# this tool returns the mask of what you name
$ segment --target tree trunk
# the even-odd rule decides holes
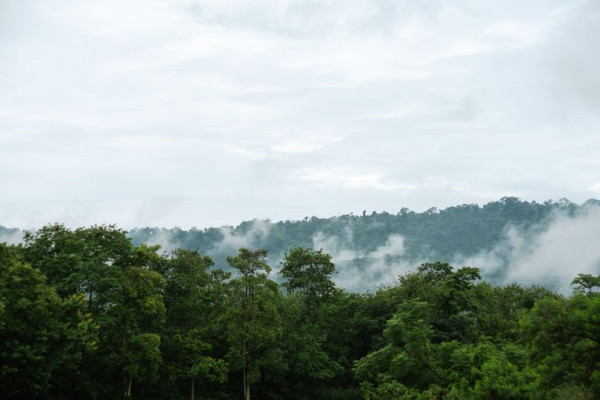
[[[191,377],[191,400],[195,400],[195,377]]]
[[[246,377],[246,367],[244,367],[243,372],[243,376],[244,394],[244,400],[250,400],[250,384],[247,382]]]
[[[126,399],[130,399],[131,398],[132,384],[133,378],[131,373],[129,373],[128,376],[127,380]]]
[[[247,396],[246,376],[246,369],[244,366],[243,371],[243,387],[244,399],[246,400]]]

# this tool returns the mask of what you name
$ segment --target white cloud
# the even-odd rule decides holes
[[[270,230],[270,223],[264,220],[254,219],[249,229],[243,233],[236,233],[233,229],[233,227],[222,227],[220,230],[223,238],[219,243],[214,246],[215,250],[222,254],[229,252],[233,254],[241,248],[251,248],[257,245],[263,239],[267,236]]]
[[[314,181],[326,185],[334,185],[349,189],[372,189],[385,191],[402,190],[409,190],[415,187],[411,185],[395,183],[385,179],[382,173],[376,172],[357,172],[348,170],[344,168],[332,168],[334,169],[316,170],[297,173],[297,179],[309,181]]]
[[[597,239],[600,235],[600,206],[588,206],[572,217],[567,211],[556,212],[550,219],[530,228],[526,231],[521,227],[513,226],[508,228],[502,241],[491,250],[466,259],[459,258],[454,262],[460,265],[468,265],[480,268],[484,275],[504,283],[517,282],[523,284],[539,284],[546,285],[567,294],[571,291],[570,283],[578,273],[600,275],[600,248],[597,244]]]
[[[272,149],[274,151],[284,153],[310,153],[315,151],[321,148],[321,145],[317,144],[304,143],[296,142],[287,142],[282,144],[273,146]]]
[[[313,248],[320,249],[332,256],[332,260],[336,265],[336,273],[333,279],[339,287],[353,291],[362,291],[373,290],[382,286],[396,284],[400,275],[412,270],[418,264],[408,262],[402,258],[404,251],[404,238],[396,234],[390,235],[384,244],[371,251],[355,250],[352,241],[353,230],[347,226],[345,236],[329,236],[318,231],[313,237]]]
[[[218,226],[256,217],[285,219],[317,214],[325,216],[358,209],[424,209],[466,202],[481,202],[516,193],[529,200],[568,197],[580,203],[593,193],[598,171],[577,161],[595,159],[598,142],[600,87],[596,72],[597,2],[581,1],[566,6],[558,0],[488,4],[468,0],[423,2],[350,0],[346,2],[297,0],[239,2],[190,0],[54,1],[25,0],[0,4],[0,175],[3,179],[0,224],[29,227],[67,218],[77,225],[112,221],[123,225]],[[172,196],[177,205],[165,208],[163,199]]]
[[[14,230],[16,231],[6,231],[0,232],[0,243],[5,243],[9,245],[15,245],[19,244],[23,242],[23,232],[19,230]]]
[[[593,196],[597,198],[600,198],[600,183],[598,184],[596,184],[589,186],[588,190],[593,193]]]
[[[545,26],[543,24],[508,20],[491,25],[485,29],[485,33],[489,35],[492,39],[497,40],[501,46],[511,50],[518,49],[522,49],[534,45],[543,38]]]

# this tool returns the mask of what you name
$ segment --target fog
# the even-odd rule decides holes
[[[223,236],[222,240],[214,245],[212,249],[207,252],[212,253],[221,253],[235,254],[241,248],[255,248],[261,246],[261,241],[267,237],[269,233],[270,223],[264,220],[254,219],[251,223],[250,228],[245,232],[237,232],[234,228],[229,226],[220,228],[220,231]]]
[[[379,287],[396,284],[399,275],[403,274],[412,269],[413,265],[402,259],[404,251],[404,237],[394,234],[390,235],[384,245],[380,246],[373,251],[360,251],[349,247],[347,239],[352,237],[352,230],[347,228],[346,237],[325,236],[321,231],[313,236],[313,248],[320,249],[331,255],[337,271],[334,280],[338,286],[351,291],[362,291],[373,290]]]
[[[554,212],[549,219],[528,229],[515,226],[507,226],[503,238],[491,251],[483,252],[475,256],[466,258],[458,256],[453,262],[457,265],[467,265],[480,268],[485,279],[501,284],[516,282],[523,284],[538,284],[545,285],[566,294],[571,292],[570,283],[577,274],[584,273],[596,275],[600,273],[600,210],[599,206],[588,205],[583,207],[572,216],[565,210]]]
[[[0,230],[0,243],[6,243],[9,245],[15,245],[23,242],[23,233],[21,230],[15,229],[2,229],[4,230]]]
[[[467,266],[480,268],[483,279],[491,283],[501,285],[515,282],[524,285],[534,284],[547,286],[564,294],[571,293],[571,281],[580,273],[600,275],[600,206],[590,204],[582,207],[572,215],[568,209],[557,210],[548,218],[527,228],[512,224],[506,225],[502,238],[492,249],[467,257],[457,254],[448,260],[439,260],[428,254],[421,254],[418,260],[409,260],[405,255],[405,239],[400,235],[390,234],[385,244],[370,252],[356,249],[357,245],[353,241],[353,231],[347,227],[345,234],[340,236],[328,236],[319,231],[313,237],[313,247],[331,254],[337,270],[334,280],[339,286],[352,291],[375,290],[379,287],[396,284],[401,275],[415,271],[421,263],[440,261],[449,263],[456,268]]]
[[[568,207],[558,208],[547,218],[536,224],[526,227],[514,224],[506,225],[501,238],[492,248],[470,256],[456,254],[449,259],[438,260],[433,253],[408,257],[405,237],[394,233],[389,235],[384,243],[371,250],[365,250],[365,245],[359,242],[351,225],[346,225],[340,235],[333,235],[318,231],[311,236],[312,248],[331,255],[337,269],[333,279],[338,286],[350,291],[373,291],[380,287],[397,284],[400,276],[416,270],[421,263],[440,261],[449,263],[456,268],[467,266],[479,268],[485,281],[499,285],[511,283],[543,285],[565,294],[571,293],[570,283],[577,274],[600,275],[600,206],[590,202],[572,211]],[[217,267],[227,268],[226,256],[237,254],[238,249],[243,247],[251,249],[268,248],[269,244],[281,246],[270,251],[268,262],[272,268],[271,277],[279,281],[278,272],[285,254],[290,248],[285,248],[271,237],[273,226],[270,221],[256,219],[243,223],[239,227],[225,226],[218,229],[218,240],[214,240],[206,249],[197,250],[212,257]],[[178,239],[192,234],[192,231],[169,230],[156,228],[144,242],[149,245],[161,245],[161,252],[169,253],[176,248],[185,247],[185,242]],[[0,242],[11,244],[22,243],[23,230],[0,228]],[[139,239],[134,231],[133,236],[139,243]],[[303,238],[294,238],[299,242]]]

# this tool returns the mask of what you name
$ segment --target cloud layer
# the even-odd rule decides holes
[[[598,149],[600,90],[600,53],[596,50],[600,29],[600,6],[593,0],[565,3],[557,0],[484,4],[470,0],[442,1],[365,0],[333,1],[290,0],[272,1],[120,0],[92,1],[86,0],[26,0],[0,3],[0,224],[28,228],[59,221],[74,226],[115,222],[123,226],[221,226],[255,218],[296,219],[370,209],[395,211],[405,206],[417,210],[463,203],[482,203],[511,194],[529,200],[568,197],[577,203],[600,194]]]
[[[564,211],[554,213],[549,220],[526,230],[513,226],[507,227],[504,237],[492,251],[481,253],[473,257],[465,259],[459,257],[454,261],[460,265],[478,266],[482,271],[484,278],[492,279],[498,283],[543,284],[567,294],[571,291],[570,282],[579,274],[600,275],[600,248],[596,240],[600,237],[600,206],[588,206],[573,216]]]
[[[405,252],[404,239],[401,235],[391,234],[385,244],[372,251],[356,250],[357,246],[352,240],[352,232],[349,228],[344,236],[327,236],[320,232],[313,236],[314,249],[321,249],[330,254],[337,267],[336,283],[343,288],[356,291],[373,290],[381,286],[396,284],[400,275],[414,271],[421,263],[438,261],[447,262],[457,268],[464,266],[478,267],[481,271],[483,279],[491,283],[499,285],[516,282],[525,285],[543,285],[566,294],[571,292],[570,282],[579,274],[600,275],[600,248],[597,242],[600,235],[600,206],[590,204],[581,208],[573,215],[566,208],[555,212],[548,218],[526,229],[515,225],[507,225],[503,236],[492,250],[480,252],[474,256],[466,257],[456,254],[450,259],[439,260],[429,254],[419,254],[420,260],[408,259]]]

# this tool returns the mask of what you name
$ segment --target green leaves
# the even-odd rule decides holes
[[[267,250],[261,250],[251,251],[247,249],[240,249],[238,255],[234,257],[228,257],[228,261],[231,266],[239,271],[240,276],[230,281],[228,305],[225,317],[227,329],[227,336],[230,347],[227,357],[233,369],[242,370],[244,385],[244,397],[250,399],[250,385],[260,381],[262,372],[265,368],[264,359],[270,359],[274,362],[279,360],[277,349],[273,345],[281,337],[282,329],[278,306],[281,296],[276,283],[268,279],[270,268],[266,262]]]
[[[593,276],[589,274],[578,274],[576,278],[575,277],[571,284],[575,286],[575,290],[585,293],[589,295],[596,291],[600,288],[600,276]]]
[[[81,297],[75,297],[62,301],[54,289],[46,284],[46,280],[40,271],[18,260],[3,256],[0,267],[0,391],[4,398],[37,398],[47,394],[53,383],[53,375],[73,365],[77,365],[81,358],[82,350],[95,346],[97,328],[91,316],[82,312]]]
[[[172,252],[171,257],[164,267],[166,281],[164,293],[167,317],[167,322],[163,334],[164,338],[165,368],[169,379],[174,383],[183,379],[192,379],[191,392],[196,394],[196,377],[200,384],[207,382],[224,382],[227,378],[228,366],[223,359],[211,356],[212,343],[218,343],[218,336],[213,333],[219,330],[218,319],[223,311],[223,303],[225,294],[224,281],[228,278],[228,274],[213,273],[208,270],[214,263],[209,257],[203,256],[196,251],[178,249]]]
[[[322,252],[322,250],[315,251],[305,248],[295,248],[285,255],[280,274],[287,280],[283,285],[290,294],[299,291],[304,294],[309,302],[316,303],[325,299],[331,296],[335,289],[335,284],[331,281],[331,276],[335,271],[335,266],[331,260],[331,256]]]
[[[568,299],[560,297],[548,297],[537,302],[531,311],[523,315],[521,322],[521,331],[523,336],[529,344],[531,360],[541,373],[537,381],[538,389],[558,394],[571,390],[575,387],[586,388],[581,390],[589,395],[598,396],[597,387],[597,372],[600,368],[600,295],[592,292],[583,293],[578,291]]]
[[[520,311],[525,308],[524,302],[516,304],[512,295],[493,297],[497,299],[506,299],[506,304],[490,306],[482,296],[493,292],[489,286],[475,283],[481,278],[477,269],[466,267],[454,271],[447,263],[423,264],[415,273],[402,277],[400,286],[395,292],[400,296],[396,313],[387,321],[383,335],[384,346],[372,352],[355,363],[355,376],[359,379],[366,398],[451,399],[528,399],[538,375],[533,369],[526,365],[527,351],[525,347],[504,342],[500,334],[498,343],[490,341],[481,330],[479,321],[487,322],[490,317],[485,314],[500,309],[510,309],[506,317],[516,320],[518,313],[512,309],[517,304]],[[504,288],[495,288],[500,295]],[[510,293],[514,292],[514,287],[507,287]]]
[[[120,393],[133,398],[177,398],[198,393],[204,398],[233,398],[243,385],[245,398],[302,400],[310,398],[345,399],[361,398],[372,399],[584,399],[600,397],[600,299],[598,277],[580,274],[573,282],[575,293],[567,298],[540,287],[525,287],[515,284],[497,288],[481,281],[479,269],[468,267],[455,269],[447,263],[428,263],[401,277],[398,286],[383,288],[372,294],[345,293],[330,280],[335,268],[329,255],[300,246],[287,253],[281,269],[285,297],[270,276],[266,250],[241,249],[227,260],[235,274],[214,268],[213,260],[194,251],[181,249],[159,255],[159,246],[133,246],[121,230],[106,225],[72,230],[53,224],[27,236],[25,246],[0,246],[0,398],[118,398]]]
[[[123,370],[138,380],[151,382],[157,380],[159,368],[162,362],[162,358],[160,349],[161,339],[160,335],[153,333],[142,333],[131,336],[127,339],[123,353],[124,365]]]

